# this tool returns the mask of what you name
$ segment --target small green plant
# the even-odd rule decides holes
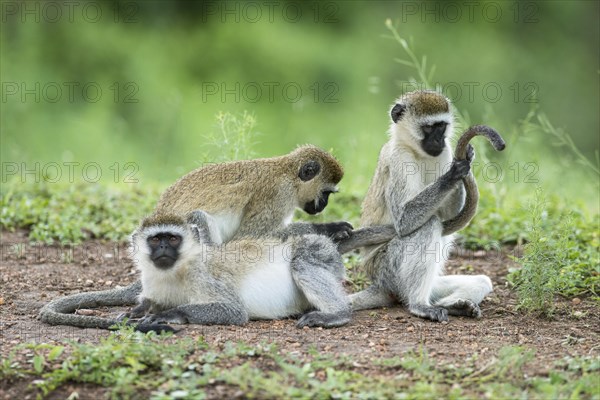
[[[221,112],[216,115],[216,125],[217,131],[206,134],[207,146],[210,150],[204,155],[204,159],[213,163],[254,158],[256,154],[252,147],[256,144],[256,138],[259,134],[255,130],[257,121],[254,115],[246,111],[240,114],[234,114],[227,112]]]
[[[583,166],[588,170],[592,172],[596,178],[595,183],[600,186],[600,180],[597,179],[600,177],[600,155],[597,149],[595,155],[596,160],[594,162],[588,158],[578,149],[570,135],[563,130],[554,126],[546,115],[545,113],[537,113],[537,124],[539,128],[545,134],[555,139],[554,145],[568,148],[575,157],[577,163]]]
[[[538,189],[535,197],[531,203],[529,209],[531,220],[531,225],[528,232],[529,242],[525,245],[524,254],[521,260],[522,268],[518,278],[514,281],[519,297],[519,306],[528,311],[539,311],[546,315],[551,315],[554,309],[554,291],[556,284],[556,277],[564,260],[566,227],[564,222],[561,226],[563,231],[557,236],[547,236],[548,229],[543,226],[549,222],[546,208],[547,203],[540,188]]]
[[[60,365],[56,362],[65,350],[65,346],[45,344],[25,344],[21,346],[28,350],[28,356],[31,360],[32,369],[21,369],[21,374],[28,374],[42,377],[33,382],[33,386],[39,390],[44,397],[69,381],[95,384],[110,387],[113,398],[131,398],[136,392],[133,385],[138,385],[142,375],[150,376],[159,383],[170,369],[170,365],[182,363],[184,358],[194,347],[193,340],[185,339],[175,344],[162,343],[162,337],[169,337],[169,334],[160,337],[152,333],[145,335],[134,331],[130,326],[101,339],[99,344],[82,344],[71,342],[68,356]],[[14,380],[15,375],[6,374],[6,370],[2,368],[0,375]],[[18,369],[22,367],[13,361],[12,366]],[[145,389],[147,384],[140,384],[137,389]]]
[[[516,288],[519,298],[519,308],[529,312],[538,312],[549,317],[555,309],[555,294],[572,295],[588,293],[597,298],[597,288],[599,283],[598,244],[598,235],[592,225],[582,225],[572,213],[560,213],[550,207],[542,189],[538,188],[529,208],[531,221],[527,232],[528,242],[525,246],[523,257],[518,260],[522,268],[509,274],[509,279]],[[585,229],[593,230],[586,233]]]

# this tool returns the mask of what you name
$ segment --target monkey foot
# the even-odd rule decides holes
[[[482,314],[480,308],[477,304],[470,300],[466,299],[458,299],[455,303],[448,307],[448,314],[456,316],[465,316],[473,318],[480,318]]]
[[[170,312],[173,310],[168,310],[162,313],[154,314],[149,314],[139,320],[139,325],[165,324],[187,324],[188,322],[185,317],[174,312]]]
[[[414,315],[437,322],[448,321],[448,311],[446,308],[434,306],[414,305],[409,306],[409,311]]]
[[[318,311],[313,311],[303,315],[298,321],[296,326],[299,328],[308,327],[320,327],[329,328],[342,326],[350,322],[350,315],[345,313],[338,314],[326,313]]]

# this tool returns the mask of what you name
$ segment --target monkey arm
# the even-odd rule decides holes
[[[311,223],[299,222],[293,223],[273,233],[272,236],[285,240],[291,236],[301,236],[311,234],[323,235],[329,237],[336,242],[347,238],[351,235],[353,228],[351,224],[342,220],[341,222],[321,223]]]
[[[186,304],[181,304],[175,307],[147,315],[140,320],[140,324],[147,325],[167,323],[180,324],[221,325],[241,325],[246,323],[249,318],[245,307],[238,295],[234,285],[216,277],[204,270],[199,270],[189,278],[196,282],[193,288],[195,292],[190,294],[190,301]]]
[[[336,242],[338,247],[338,253],[343,254],[362,247],[377,245],[387,242],[397,236],[397,233],[394,225],[383,225],[379,226],[372,226],[358,229],[351,232],[349,236]]]
[[[217,220],[213,216],[202,210],[197,209],[187,214],[186,218],[192,229],[197,241],[201,241],[209,245],[216,244],[221,244],[223,240],[221,233],[221,227]]]
[[[465,181],[469,178],[466,177],[451,191],[443,205],[440,216],[443,221],[448,220],[455,217],[459,214],[463,207],[465,203],[466,193],[464,181]]]
[[[405,203],[402,197],[402,186],[400,182],[388,186],[385,193],[387,203],[393,217],[396,230],[400,236],[405,236],[413,232],[419,228],[435,214],[436,214],[444,201],[448,196],[457,186],[461,179],[469,173],[470,169],[470,160],[458,160],[454,159],[450,170],[409,201]]]
[[[137,306],[136,306],[129,312],[123,313],[116,318],[120,321],[126,318],[132,319],[136,319],[142,317],[153,307],[153,303],[149,298],[141,297]]]
[[[443,221],[443,227],[442,236],[446,236],[454,233],[466,227],[472,219],[476,213],[478,204],[479,194],[477,184],[471,172],[468,176],[463,179],[463,185],[459,186],[463,189],[464,197],[464,201],[460,203],[463,207],[457,209],[454,207],[450,208],[456,213],[452,217]]]

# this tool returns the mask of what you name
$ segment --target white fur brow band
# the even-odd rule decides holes
[[[183,236],[186,232],[184,228],[180,226],[174,225],[157,225],[145,229],[145,236],[148,237],[153,236],[160,233],[175,233]]]
[[[442,121],[449,123],[453,122],[452,114],[450,113],[437,113],[439,114],[430,115],[425,117],[421,117],[418,119],[422,122],[426,123],[430,123]]]

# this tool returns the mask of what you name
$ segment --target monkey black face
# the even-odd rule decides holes
[[[324,210],[328,204],[328,200],[329,196],[334,192],[330,190],[324,190],[321,194],[317,200],[305,203],[303,210],[309,214],[312,215],[316,214]]]
[[[182,238],[180,235],[168,233],[161,233],[147,238],[147,242],[150,249],[150,257],[156,267],[160,269],[168,269],[172,267],[178,259],[179,253],[179,248],[182,242]]]
[[[435,157],[441,154],[445,147],[445,136],[447,124],[448,123],[440,121],[432,124],[425,124],[420,127],[424,137],[421,142],[421,146],[424,151],[431,156]]]

